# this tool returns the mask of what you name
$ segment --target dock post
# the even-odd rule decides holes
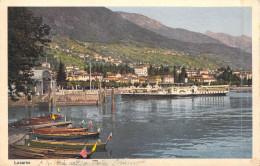
[[[107,87],[105,85],[105,90],[104,94],[105,92],[104,96],[105,104],[107,103]]]
[[[99,82],[99,94],[98,99],[99,97],[99,103],[97,104],[102,105],[102,95],[101,82]]]
[[[34,100],[34,95],[32,95],[32,107],[36,106],[35,105],[35,100],[34,102],[35,98]]]
[[[111,97],[111,106],[112,114],[114,114],[114,88],[112,88]]]
[[[98,105],[102,105],[102,95],[101,90],[99,90],[98,95]]]
[[[29,104],[28,97],[29,96],[25,96],[26,105],[26,109],[28,106],[28,102]]]
[[[53,95],[53,101],[54,103],[53,102],[55,108],[56,106],[56,90],[54,88]]]

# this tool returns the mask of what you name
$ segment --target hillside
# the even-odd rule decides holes
[[[58,66],[57,63],[60,59],[66,65],[70,65],[79,66],[82,70],[85,66],[84,59],[79,57],[80,54],[89,55],[85,62],[92,61],[92,63],[96,63],[94,59],[94,55],[99,55],[103,57],[108,57],[110,56],[115,59],[115,61],[121,60],[129,64],[134,63],[140,62],[153,64],[157,65],[161,65],[174,66],[172,65],[180,66],[184,65],[188,68],[193,68],[214,69],[226,66],[219,61],[217,62],[211,59],[212,55],[208,54],[202,54],[195,58],[191,57],[180,52],[173,52],[172,50],[153,47],[143,43],[133,42],[122,42],[118,44],[101,43],[93,42],[83,42],[72,40],[66,37],[57,36],[53,36],[50,45],[59,47],[55,48],[48,47],[46,50],[48,60],[51,60],[51,63],[55,65],[54,68]],[[106,63],[103,60],[97,63]],[[45,57],[40,60],[45,62]]]
[[[226,46],[222,44],[208,43],[189,43],[167,38],[149,30],[143,28],[123,18],[120,14],[113,12],[106,8],[100,7],[86,7],[88,8],[80,7],[46,7],[42,8],[28,8],[33,11],[35,15],[43,18],[43,22],[51,27],[51,34],[53,35],[64,36],[74,40],[85,42],[91,42],[113,44],[118,44],[126,42],[133,42],[144,43],[150,47],[155,47],[163,49],[170,49],[176,52],[184,52],[190,55],[191,58],[198,58],[197,56],[204,54],[211,54],[211,59],[225,63],[235,68],[251,69],[251,54],[245,53],[239,49]]]
[[[252,39],[250,37],[246,36],[232,36],[227,34],[221,33],[216,33],[209,31],[208,30],[205,34],[222,42],[231,47],[234,47],[239,48],[249,53],[253,52],[252,51]]]
[[[148,17],[144,16],[140,14],[130,13],[120,12],[116,12],[118,13],[125,19],[134,23],[140,26],[141,27],[154,32],[163,36],[171,39],[175,39],[180,41],[194,43],[208,43],[223,44],[223,43],[219,41],[204,34],[190,31],[184,29],[178,28],[171,28],[164,25],[159,22]]]

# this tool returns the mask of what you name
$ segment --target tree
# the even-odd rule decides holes
[[[242,81],[243,86],[244,85],[248,85],[248,80],[245,76]]]
[[[224,68],[224,72],[217,77],[218,82],[222,84],[228,84],[235,85],[239,85],[241,84],[241,80],[240,77],[235,74],[232,74],[232,69],[231,71],[229,65],[226,70],[226,68]]]
[[[139,82],[135,82],[134,85],[136,87],[137,87],[141,84]]]
[[[178,78],[176,70],[176,66],[174,65],[173,73],[174,81],[176,84],[178,82]]]
[[[151,76],[155,76],[156,74],[156,69],[154,68],[153,67],[151,64],[148,70],[148,75]]]
[[[142,83],[142,87],[145,87],[143,88],[147,87],[148,83]]]
[[[181,73],[180,73],[179,77],[179,81],[180,83],[184,83],[185,82],[186,72],[185,67],[182,67]]]
[[[61,61],[60,59],[59,70],[58,71],[56,81],[57,79],[57,85],[63,87],[65,87],[67,85],[66,74],[65,70],[64,65]]]
[[[231,69],[229,65],[228,64],[227,70],[230,71]]]
[[[248,79],[248,86],[251,86],[252,84],[252,79]]]
[[[34,94],[33,88],[35,85],[35,81],[31,78],[33,75],[32,68],[36,67],[37,62],[40,56],[44,55],[43,47],[50,41],[48,37],[50,29],[50,27],[42,23],[42,18],[34,17],[32,12],[23,7],[12,7],[8,9],[8,86],[9,94],[12,100],[17,101],[19,97],[23,94],[27,96]]]

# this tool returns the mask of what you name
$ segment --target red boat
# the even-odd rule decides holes
[[[46,116],[44,117],[40,117],[29,119],[29,124],[31,125],[40,123],[45,122],[52,121],[52,119],[53,121],[52,116]],[[61,115],[59,115],[55,114],[54,117],[55,115],[55,120],[61,119]]]
[[[64,127],[62,128],[44,128],[34,129],[34,133],[45,134],[53,134],[66,133],[85,132],[89,129],[81,127]]]
[[[52,117],[50,114],[49,116],[41,117],[34,118],[28,119],[23,119],[16,122],[14,122],[8,125],[11,126],[17,126],[15,127],[23,126],[32,125],[39,124],[44,122],[53,121]],[[55,115],[55,120],[57,120],[61,119],[61,115],[59,115],[55,114],[54,117]]]

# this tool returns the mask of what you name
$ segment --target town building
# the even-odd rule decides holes
[[[208,83],[206,84],[211,85],[212,82],[216,82],[218,80],[215,78],[203,78],[203,83]]]
[[[85,72],[86,73],[82,73],[74,76],[75,80],[74,78],[73,81],[89,81],[89,74]]]
[[[202,74],[204,75],[200,75],[189,77],[188,76],[188,80],[195,82],[199,82],[200,83],[205,84],[205,83],[209,85],[213,82],[215,82],[218,80],[213,76],[215,75],[207,74]]]
[[[50,63],[46,62],[43,62],[42,65],[43,68],[50,69],[51,65],[50,67]]]
[[[189,77],[196,76],[198,72],[195,70],[188,70],[186,71],[187,77]]]
[[[73,66],[71,65],[67,65],[66,67],[66,71],[69,72],[73,70]]]
[[[174,77],[170,75],[166,75],[162,76],[162,83],[174,83]]]
[[[142,83],[146,83],[146,80],[148,79],[143,78],[139,78],[139,81],[137,82]]]
[[[110,78],[121,78],[121,74],[119,73],[115,73],[107,72],[107,77]]]
[[[81,58],[85,58],[85,54],[79,54],[78,56]]]
[[[122,77],[120,78],[119,79],[120,83],[129,83],[130,81],[131,80],[127,77]]]
[[[200,76],[202,74],[209,74],[209,70],[200,70],[199,72]]]
[[[44,69],[35,69],[31,71],[35,74],[31,77],[36,81],[35,91],[36,95],[40,95],[47,94],[50,90],[55,91],[56,89],[56,82],[53,78],[52,80],[51,72],[50,70]]]
[[[135,67],[134,68],[135,74],[139,76],[148,76],[148,70],[147,66],[137,66]]]
[[[202,83],[203,81],[203,77],[200,75],[196,75],[198,76],[194,76],[188,77],[189,80],[194,82],[198,82]]]
[[[108,57],[103,57],[103,59],[106,63],[107,62],[109,61]]]
[[[91,80],[95,80],[101,82],[103,79],[103,75],[100,73],[92,73],[91,76]]]
[[[120,82],[119,78],[103,78],[103,81],[106,82]]]

